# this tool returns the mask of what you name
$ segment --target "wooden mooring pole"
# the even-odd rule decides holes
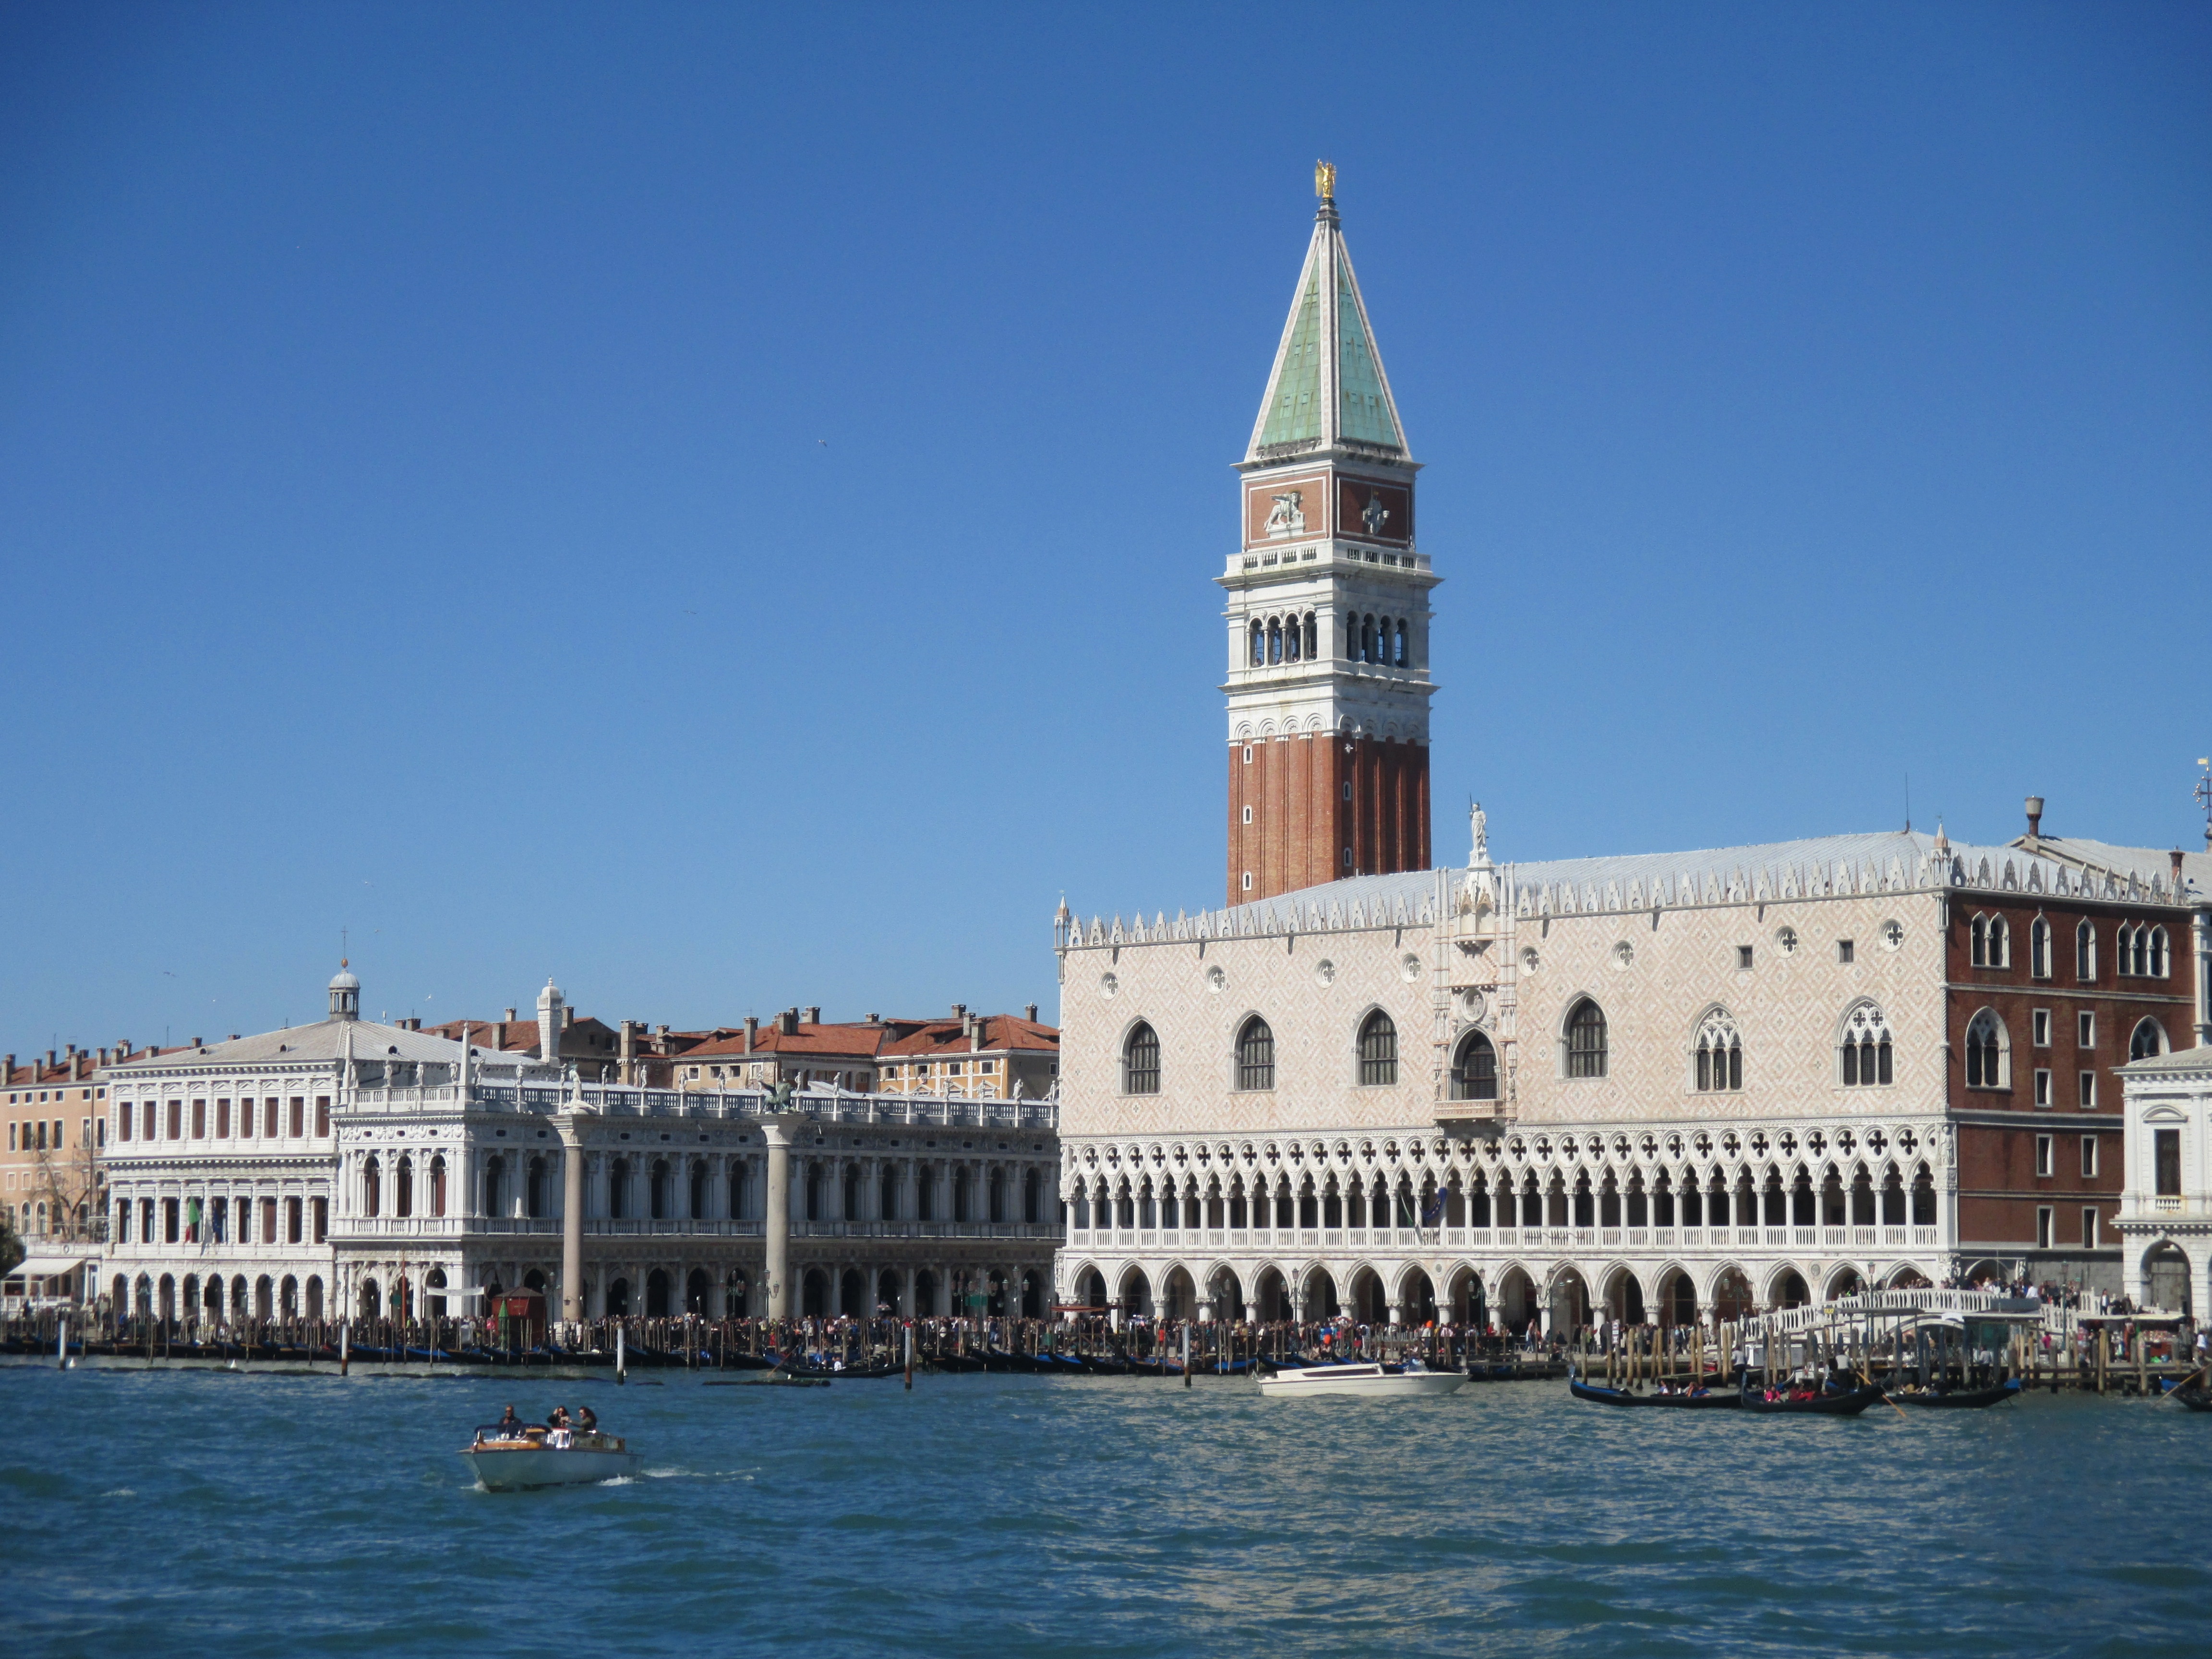
[[[349,1373],[349,1322],[341,1322],[339,1344],[340,1354],[340,1373],[343,1378]]]
[[[908,1322],[904,1328],[904,1389],[911,1393],[914,1384],[915,1355],[915,1337],[912,1323]]]

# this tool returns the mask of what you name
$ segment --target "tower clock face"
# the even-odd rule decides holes
[[[1404,484],[1342,477],[1338,477],[1338,534],[1403,544],[1413,540],[1412,493]]]

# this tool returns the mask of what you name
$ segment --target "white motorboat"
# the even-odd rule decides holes
[[[1459,1389],[1468,1380],[1463,1371],[1428,1370],[1412,1361],[1403,1367],[1388,1367],[1377,1363],[1344,1364],[1301,1368],[1285,1368],[1259,1379],[1259,1389],[1265,1397],[1285,1398],[1328,1396],[1392,1397],[1447,1395]]]
[[[478,1481],[487,1491],[511,1491],[601,1482],[635,1475],[641,1465],[642,1455],[629,1452],[624,1438],[586,1431],[530,1429],[507,1438],[497,1427],[478,1430],[476,1440],[459,1454],[470,1462]]]

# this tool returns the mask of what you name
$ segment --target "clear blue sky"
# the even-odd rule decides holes
[[[1423,540],[1438,570],[1434,769],[1439,856],[1462,858],[1464,799],[1480,794],[1503,858],[1657,850],[1898,825],[1905,815],[1972,839],[2017,834],[2023,793],[2045,793],[2052,832],[2193,845],[2192,760],[2212,748],[2202,675],[2212,498],[2212,13],[2199,6],[805,9],[45,5],[0,12],[0,530],[8,778],[1,827],[0,1046],[246,1031],[316,1017],[346,927],[369,1011],[445,1018],[526,1004],[550,973],[587,1012],[696,1025],[808,1002],[839,1015],[1056,1001],[1048,918],[1063,890],[1084,913],[1219,903],[1224,832],[1219,568],[1237,532],[1234,476],[1309,234],[1312,160],[1336,160],[1347,233],[1423,480]]]

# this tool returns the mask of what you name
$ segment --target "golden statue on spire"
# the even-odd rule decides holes
[[[1336,176],[1336,167],[1331,161],[1316,161],[1315,171],[1315,187],[1317,197],[1325,201],[1334,201]]]

